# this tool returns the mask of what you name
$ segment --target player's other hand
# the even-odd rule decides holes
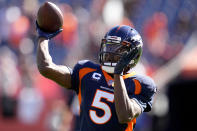
[[[36,30],[38,34],[39,39],[41,37],[43,37],[49,40],[57,35],[61,32],[64,30],[62,29],[60,29],[56,31],[51,33],[47,32],[45,32],[42,30],[40,28],[37,22],[36,20]]]
[[[136,56],[137,58],[137,51],[138,51],[137,47],[133,49],[129,52],[124,54],[123,55],[117,64],[114,71],[114,74],[119,74],[119,75],[123,73],[125,67],[127,67],[127,66],[130,62],[134,62],[132,61]]]

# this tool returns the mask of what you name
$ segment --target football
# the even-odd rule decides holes
[[[37,13],[37,22],[39,26],[43,31],[48,32],[54,32],[60,29],[61,27],[62,29],[63,23],[63,15],[61,11],[58,6],[51,2],[46,2],[41,6],[40,7]]]

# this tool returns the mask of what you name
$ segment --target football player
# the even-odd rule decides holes
[[[109,30],[106,34],[101,43],[99,58],[101,64],[96,64],[88,60],[83,60],[78,62],[73,69],[62,65],[57,65],[53,63],[52,58],[49,53],[48,46],[49,40],[54,37],[62,31],[61,29],[53,33],[48,33],[41,30],[37,24],[37,32],[39,37],[38,41],[37,58],[37,65],[41,74],[47,78],[51,79],[65,88],[74,90],[78,96],[80,107],[80,131],[107,131],[111,130],[116,131],[132,131],[136,122],[137,117],[144,112],[147,112],[151,110],[153,97],[156,90],[156,86],[153,80],[149,77],[135,74],[135,72],[130,72],[128,71],[137,64],[141,56],[143,43],[140,34],[134,29],[129,26],[124,25],[122,26],[117,26]]]

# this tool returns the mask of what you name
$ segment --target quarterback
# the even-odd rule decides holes
[[[99,57],[100,65],[87,60],[82,60],[77,63],[73,69],[66,66],[53,63],[52,58],[49,53],[48,46],[49,40],[54,37],[62,31],[61,29],[53,33],[47,33],[40,29],[37,24],[38,41],[37,58],[37,65],[40,73],[47,78],[52,80],[64,87],[75,91],[78,96],[80,107],[80,131],[132,131],[136,123],[136,118],[144,112],[147,112],[151,110],[152,106],[153,97],[156,91],[156,86],[153,80],[147,76],[138,75],[134,72],[128,71],[131,69],[137,64],[142,54],[142,49],[143,43],[140,34],[132,27],[124,25],[120,26],[116,26],[109,30],[103,38],[101,44]]]

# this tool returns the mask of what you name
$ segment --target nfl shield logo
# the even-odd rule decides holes
[[[109,80],[108,83],[109,86],[114,86],[114,81],[113,80]]]

